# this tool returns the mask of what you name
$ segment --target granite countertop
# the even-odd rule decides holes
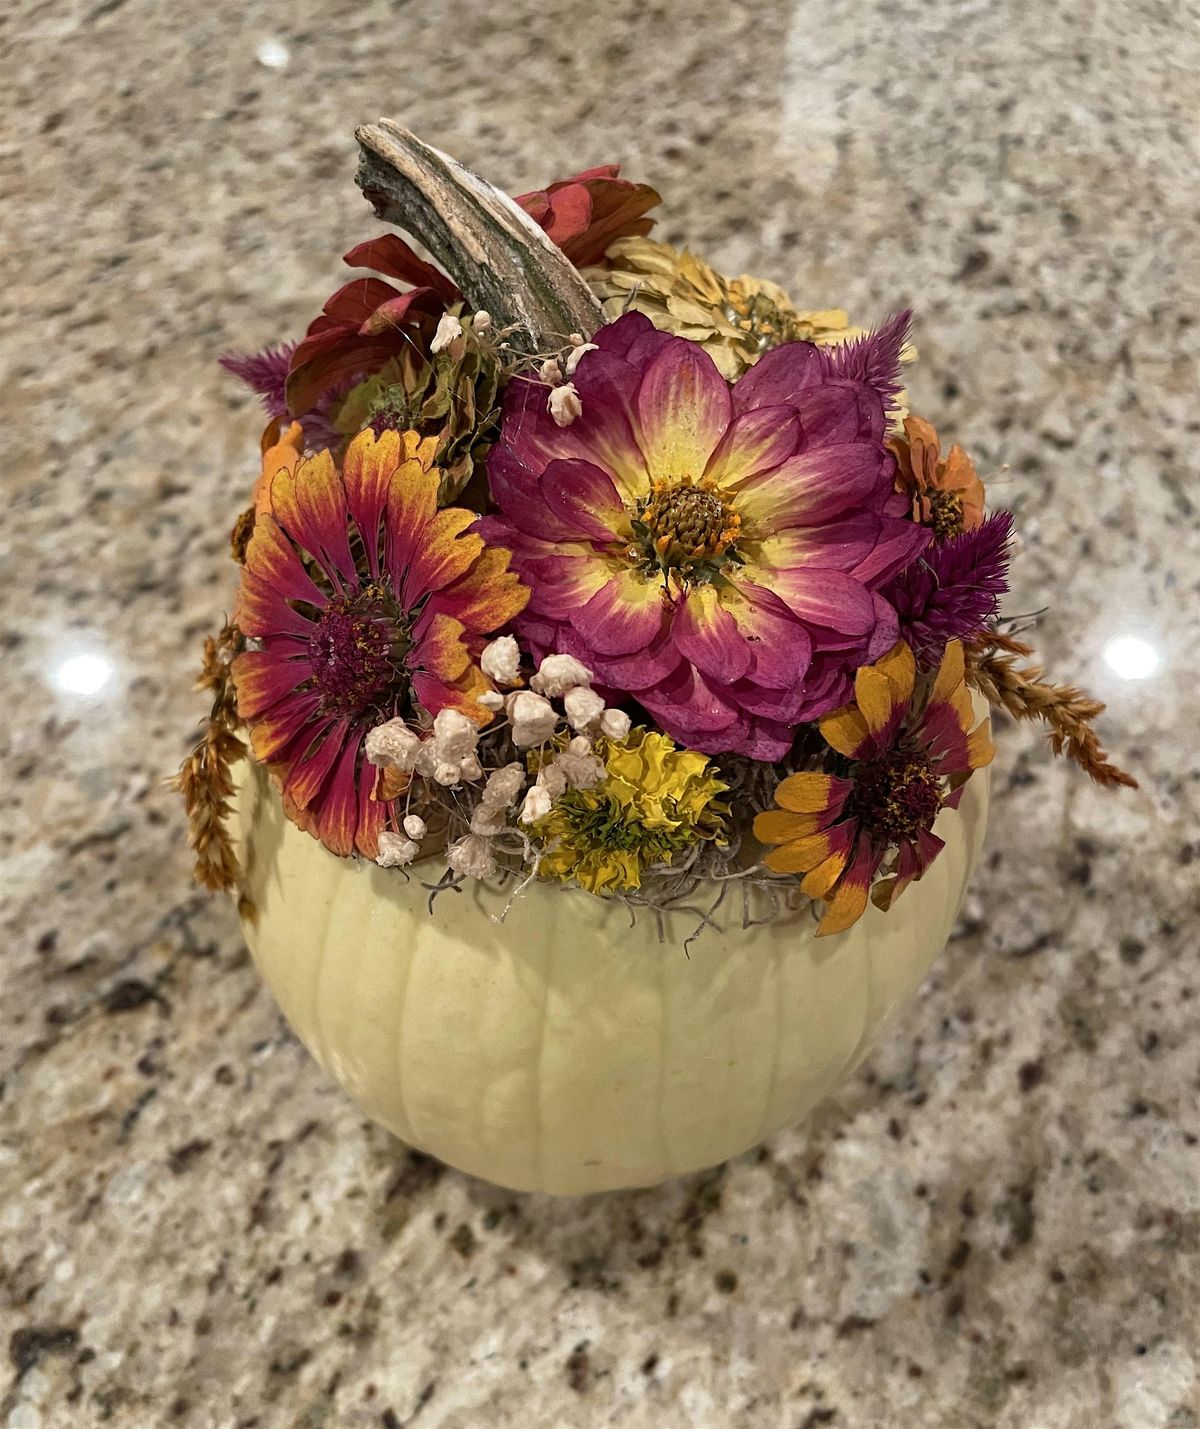
[[[813,3],[416,5],[413,0],[232,6],[185,0],[38,0],[0,16],[6,61],[1,148],[4,479],[0,871],[0,1418],[7,1429],[70,1426],[618,1426],[831,1429],[1195,1429],[1200,1422],[1200,1200],[1197,666],[1197,176],[1200,34],[1193,14],[1149,0],[1070,7],[871,0],[843,10]],[[1053,670],[1110,700],[1103,734],[1143,788],[1111,797],[1051,760],[1036,734],[1002,727],[990,848],[954,941],[875,1056],[805,1125],[711,1173],[653,1190],[568,1203],[498,1192],[415,1154],[366,1122],[291,1037],[248,962],[231,908],[192,889],[178,808],[163,787],[201,710],[189,687],[199,643],[232,600],[224,533],[255,472],[258,416],[213,358],[299,332],[339,279],[339,253],[379,229],[353,186],[353,125],[393,113],[512,190],[615,158],[668,197],[660,235],[783,281],[807,306],[842,304],[870,319],[910,301],[918,309],[914,404],[970,447],[996,498],[1018,506],[1025,539],[1011,609],[1049,607],[1038,640]],[[1149,679],[1122,679],[1104,650],[1120,634],[1146,641],[1162,662]]]

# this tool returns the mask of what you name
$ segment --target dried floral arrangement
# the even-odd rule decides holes
[[[267,771],[289,819],[339,857],[369,859],[438,893],[469,880],[506,880],[514,897],[537,879],[654,910],[696,905],[702,926],[734,891],[746,922],[810,901],[826,934],[850,927],[872,899],[885,909],[939,856],[935,821],[994,752],[971,691],[1015,717],[1045,722],[1052,746],[1102,785],[1134,784],[1103,752],[1091,725],[1102,707],[1071,687],[1048,684],[1001,611],[1014,525],[1010,512],[990,509],[970,458],[905,407],[900,364],[911,356],[907,311],[867,332],[838,311],[801,311],[770,281],[721,275],[699,257],[648,238],[658,194],[606,165],[511,200],[390,121],[360,130],[360,185],[379,215],[421,240],[434,262],[389,232],[344,255],[358,275],[335,291],[300,341],[222,362],[261,397],[268,416],[258,477],[231,539],[241,578],[231,620],[206,646],[202,682],[214,699],[202,739],[179,773],[201,883],[236,889],[237,859],[226,826],[233,763],[247,754]]]

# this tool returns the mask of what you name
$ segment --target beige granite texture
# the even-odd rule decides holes
[[[3,472],[0,769],[0,1422],[8,1429],[117,1426],[722,1429],[1195,1429],[1200,1422],[1200,1081],[1198,601],[1200,14],[1188,0],[657,3],[146,0],[19,0],[1,13],[0,167]],[[224,533],[254,474],[259,420],[252,402],[215,368],[218,353],[297,333],[340,279],[339,254],[380,228],[354,188],[354,124],[392,113],[513,190],[615,158],[668,197],[661,234],[785,282],[802,301],[873,319],[908,301],[918,309],[914,402],[968,446],[1025,531],[1010,610],[1049,606],[1039,639],[1054,669],[1110,699],[1105,736],[1144,781],[1139,793],[1107,796],[1052,760],[1036,734],[1002,727],[990,850],[955,940],[875,1057],[806,1124],[712,1173],[650,1191],[570,1203],[501,1193],[411,1153],[363,1119],[292,1038],[248,963],[230,907],[191,888],[178,808],[161,787],[201,709],[189,688],[198,645],[232,599]],[[1120,679],[1102,653],[1118,634],[1146,640],[1162,661],[1150,679]],[[112,677],[89,697],[55,687],[77,654],[111,660]]]

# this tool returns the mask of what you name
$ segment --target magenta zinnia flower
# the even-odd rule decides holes
[[[500,439],[488,462],[491,491],[501,513],[482,522],[484,534],[513,549],[514,566],[534,592],[517,628],[536,652],[557,651],[579,657],[607,688],[636,698],[671,736],[705,753],[736,751],[770,761],[787,753],[796,723],[818,717],[848,699],[854,671],[885,653],[897,640],[896,615],[877,590],[925,546],[929,533],[903,517],[906,501],[893,491],[894,460],[884,447],[886,413],[908,315],[846,351],[793,342],[770,351],[731,388],[700,345],[658,331],[640,314],[628,314],[600,331],[573,375],[583,415],[561,429],[546,412],[547,388],[525,379],[510,383]]]
[[[477,698],[493,687],[477,663],[485,634],[505,625],[523,606],[528,595],[508,567],[508,555],[468,530],[475,518],[470,510],[438,509],[439,470],[432,465],[436,440],[388,430],[378,438],[368,429],[351,441],[340,471],[326,451],[275,470],[248,544],[234,620],[258,646],[239,655],[231,665],[239,713],[248,724],[253,752],[279,780],[286,815],[337,854],[374,857],[391,808],[372,797],[376,770],[366,760],[363,743],[370,728],[397,716],[422,722],[450,707],[482,725],[492,717]]]

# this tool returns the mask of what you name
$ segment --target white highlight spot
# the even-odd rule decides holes
[[[1139,680],[1151,677],[1159,670],[1161,663],[1160,654],[1149,642],[1138,636],[1126,635],[1115,637],[1104,646],[1103,657],[1110,669],[1120,678],[1128,680]]]
[[[257,59],[263,66],[274,69],[281,70],[286,68],[290,59],[290,52],[287,46],[277,39],[267,39],[260,43],[256,52]]]
[[[115,666],[108,657],[97,653],[85,652],[64,657],[51,666],[49,673],[50,679],[54,686],[65,693],[82,696],[92,696],[97,694],[109,684],[115,673]]]

